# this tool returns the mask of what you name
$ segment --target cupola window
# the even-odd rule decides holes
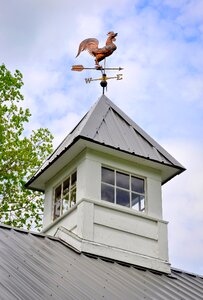
[[[101,195],[101,199],[109,202],[132,208],[139,211],[145,211],[145,179],[137,177],[131,174],[123,173],[119,171],[103,167],[102,166],[102,172]]]
[[[54,220],[64,214],[71,207],[76,204],[76,190],[77,174],[78,173],[74,172],[57,186],[54,191],[54,201],[53,218]]]

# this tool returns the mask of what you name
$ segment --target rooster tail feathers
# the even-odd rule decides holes
[[[80,43],[79,47],[78,52],[76,56],[77,58],[81,52],[85,50],[89,50],[87,51],[91,54],[93,53],[91,52],[95,50],[99,48],[98,47],[99,41],[97,39],[93,38],[89,38],[84,40]]]
[[[78,50],[78,52],[76,56],[77,58],[79,55],[84,49],[82,46],[82,43],[80,43]]]
[[[84,44],[85,40],[81,42],[78,49],[78,52],[76,56],[77,58],[81,52],[85,50],[85,42]]]

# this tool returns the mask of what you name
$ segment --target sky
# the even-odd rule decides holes
[[[83,52],[75,59],[80,41],[90,37],[97,38],[100,42],[99,46],[104,46],[108,31],[118,32],[116,43],[117,49],[106,61],[107,66],[125,68],[122,72],[113,72],[109,75],[123,74],[123,80],[109,80],[106,95],[111,100],[180,162],[187,170],[164,185],[162,191],[164,220],[168,220],[169,248],[169,260],[173,267],[203,275],[203,82],[203,0],[105,0],[101,1],[79,0],[0,0],[0,59],[12,73],[17,69],[23,73],[24,86],[22,92],[25,98],[22,106],[30,108],[32,116],[26,130],[27,135],[31,130],[43,127],[48,128],[54,135],[55,148],[101,95],[102,91],[98,81],[86,84],[84,78],[89,77],[97,78],[100,74],[96,71],[71,72],[71,65],[81,64],[87,67],[94,67],[94,59],[87,52]]]

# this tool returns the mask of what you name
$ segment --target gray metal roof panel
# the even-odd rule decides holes
[[[171,164],[171,162],[158,152],[156,148],[144,138],[136,130],[119,115],[115,111],[110,108],[107,113],[100,126],[94,138],[95,141],[102,141],[106,145],[113,146],[116,150],[118,148],[127,152],[136,154],[140,156],[148,158],[169,164]],[[99,137],[101,133],[102,138]]]
[[[76,252],[56,238],[26,232],[0,226],[0,299],[4,300],[23,299],[41,299],[103,299],[152,299],[161,300],[166,299],[170,300],[182,299],[186,300],[203,299],[203,277],[194,274],[186,273],[183,271],[172,269],[171,277],[164,274],[158,273],[145,269],[141,269],[131,265],[124,265],[113,261],[109,262],[97,257],[92,258]]]

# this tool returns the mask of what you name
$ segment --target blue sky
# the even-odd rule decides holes
[[[23,93],[25,97],[24,106],[30,108],[32,117],[26,132],[41,127],[48,127],[55,136],[55,146],[65,137],[101,94],[101,88],[98,82],[85,83],[84,77],[97,77],[97,73],[91,71],[76,73],[70,71],[72,64],[82,64],[86,66],[93,66],[94,62],[91,56],[84,52],[76,59],[76,55],[79,43],[85,38],[92,37],[98,38],[102,47],[105,42],[107,32],[112,31],[118,32],[116,52],[107,61],[107,66],[124,66],[123,81],[109,80],[107,96],[187,168],[185,172],[163,186],[163,203],[164,219],[169,221],[169,253],[172,266],[193,272],[203,274],[203,118],[203,0],[105,0],[101,1],[29,0],[0,0],[0,38],[1,42],[0,53],[1,61],[12,71],[19,69],[24,75]]]

